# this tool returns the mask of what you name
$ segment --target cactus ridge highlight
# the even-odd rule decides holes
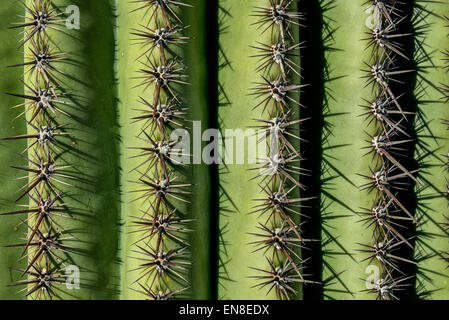
[[[185,119],[187,111],[179,88],[188,84],[186,80],[185,68],[179,52],[188,42],[189,38],[182,35],[187,26],[183,26],[178,10],[183,7],[192,7],[188,4],[180,1],[160,1],[134,1],[138,7],[133,12],[144,10],[146,19],[139,29],[133,29],[131,33],[135,44],[141,46],[142,52],[138,59],[142,68],[138,71],[139,75],[133,78],[139,82],[135,87],[144,87],[144,91],[152,90],[152,99],[140,97],[140,115],[132,119],[136,125],[141,125],[141,130],[138,139],[142,142],[142,146],[130,148],[139,151],[134,157],[143,160],[131,170],[138,173],[139,178],[133,182],[140,186],[134,192],[138,195],[134,201],[141,201],[141,212],[132,214],[132,232],[138,234],[138,240],[133,243],[133,257],[139,261],[139,266],[129,271],[135,273],[131,289],[140,293],[148,299],[163,300],[182,297],[189,287],[188,274],[191,262],[186,234],[193,231],[186,226],[193,221],[184,217],[186,213],[181,212],[180,205],[189,203],[189,195],[193,185],[181,181],[186,165],[176,160],[174,155],[191,156],[182,153],[182,149],[177,147],[178,141],[170,141],[170,133],[175,129],[188,129]]]
[[[362,106],[368,110],[365,114],[370,125],[373,121],[378,133],[368,137],[367,155],[371,153],[376,160],[375,168],[370,168],[370,175],[360,175],[370,181],[360,187],[363,190],[367,189],[376,193],[372,209],[366,209],[361,213],[366,217],[361,220],[373,229],[373,244],[360,244],[360,251],[370,255],[364,260],[377,260],[380,266],[380,277],[374,281],[366,291],[376,294],[378,300],[398,299],[397,293],[410,285],[409,280],[414,276],[407,276],[402,270],[402,264],[416,264],[416,262],[401,255],[401,248],[407,246],[413,249],[411,238],[407,238],[402,232],[409,227],[408,223],[417,222],[413,214],[402,201],[400,195],[413,183],[421,184],[416,178],[417,170],[408,170],[402,163],[403,154],[414,140],[410,138],[408,123],[415,113],[405,111],[401,105],[400,100],[403,95],[398,92],[394,83],[400,83],[397,77],[415,72],[401,67],[401,60],[409,61],[411,53],[404,50],[401,41],[413,35],[403,32],[402,26],[406,18],[403,13],[404,6],[408,5],[401,1],[373,1],[371,4],[374,9],[374,24],[367,34],[367,48],[372,50],[371,61],[366,62],[365,78],[368,86],[372,86],[374,95],[367,105]]]
[[[25,94],[9,93],[26,101],[11,108],[25,108],[15,119],[24,119],[28,126],[28,134],[4,138],[4,140],[28,139],[28,146],[19,156],[28,166],[11,166],[26,174],[18,179],[29,180],[20,190],[16,203],[27,198],[29,205],[20,205],[25,209],[5,213],[1,215],[25,215],[20,221],[26,228],[25,242],[7,246],[21,249],[21,259],[27,259],[26,269],[10,268],[27,279],[8,285],[12,286],[25,287],[19,291],[34,299],[45,299],[60,298],[67,277],[63,271],[69,261],[72,254],[79,254],[76,245],[76,239],[54,218],[59,217],[69,218],[70,209],[63,201],[68,194],[60,191],[62,186],[73,187],[70,181],[79,180],[73,173],[71,166],[64,163],[62,158],[64,152],[62,139],[69,136],[64,124],[59,124],[59,117],[71,117],[66,108],[71,104],[66,100],[70,97],[69,88],[64,87],[63,74],[57,66],[67,57],[65,53],[57,51],[50,39],[49,32],[62,32],[62,23],[65,22],[64,13],[50,0],[33,0],[23,4],[25,12],[24,22],[18,22],[10,29],[22,29],[19,48],[25,47],[25,62],[8,67],[24,67],[23,81],[25,88]]]

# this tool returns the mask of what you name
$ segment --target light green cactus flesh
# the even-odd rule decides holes
[[[442,123],[449,118],[448,101],[442,98],[447,94],[441,89],[443,85],[448,83],[447,61],[444,61],[443,51],[449,50],[448,27],[448,22],[445,17],[449,16],[449,6],[444,3],[423,3],[424,9],[436,14],[425,14],[421,12],[416,12],[417,28],[423,28],[424,32],[417,40],[419,47],[415,55],[418,62],[418,85],[414,91],[419,103],[419,118],[416,123],[416,128],[418,141],[415,158],[421,162],[421,168],[420,176],[426,187],[417,188],[417,196],[418,200],[417,215],[421,222],[417,228],[418,234],[415,251],[415,258],[418,262],[418,274],[416,284],[416,290],[419,298],[426,299],[447,299],[449,291],[448,262],[449,243],[447,236],[448,211],[447,186],[448,171],[444,164],[447,160],[447,154],[449,147],[447,132],[447,124]],[[421,59],[428,53],[428,59]]]
[[[173,250],[183,247],[189,251],[188,258],[183,261],[186,272],[175,269],[176,274],[180,271],[183,275],[170,274],[162,280],[155,273],[145,274],[151,268],[141,268],[145,258],[142,254],[142,249],[157,250],[157,240],[148,238],[151,231],[137,232],[133,223],[143,216],[148,220],[153,210],[149,204],[150,200],[156,208],[157,197],[153,196],[141,198],[145,193],[135,191],[143,188],[134,182],[139,180],[146,167],[140,165],[150,156],[139,157],[134,147],[145,146],[142,131],[148,122],[137,122],[132,119],[141,116],[145,106],[138,102],[142,98],[154,105],[154,85],[141,85],[143,82],[138,71],[150,67],[147,56],[154,65],[159,66],[161,57],[159,48],[145,55],[147,45],[142,45],[136,30],[154,30],[167,26],[162,17],[158,15],[158,25],[151,17],[151,11],[141,10],[134,11],[140,4],[129,2],[119,2],[117,7],[118,21],[118,62],[120,118],[123,152],[121,156],[122,168],[122,192],[123,196],[122,207],[123,218],[126,226],[122,235],[122,254],[123,266],[121,274],[121,298],[126,299],[146,298],[142,293],[155,281],[155,286],[150,290],[168,293],[180,290],[187,297],[206,299],[211,297],[212,286],[209,282],[209,256],[210,252],[209,207],[210,181],[209,168],[192,157],[187,160],[191,165],[178,166],[175,170],[173,184],[184,184],[180,194],[173,194],[177,199],[167,196],[167,200],[174,204],[170,211],[176,209],[175,216],[188,221],[181,227],[192,230],[186,234],[175,232],[176,237],[184,239],[181,243],[177,241],[169,241],[166,250]],[[188,3],[194,7],[186,7],[176,11],[182,20],[182,24],[172,16],[168,19],[179,28],[186,28],[179,36],[186,37],[178,45],[169,45],[169,50],[175,50],[178,57],[169,58],[168,62],[176,58],[181,63],[178,68],[186,68],[181,72],[187,76],[181,80],[190,84],[176,87],[179,92],[178,98],[181,102],[178,107],[187,110],[177,119],[172,120],[182,123],[190,132],[199,122],[202,127],[207,126],[208,120],[207,81],[207,50],[204,30],[206,26],[206,1],[200,0]],[[173,96],[170,92],[165,92],[161,103],[170,102]],[[154,177],[156,169],[152,168],[145,177]],[[158,214],[168,214],[161,204]],[[157,133],[153,138],[158,142],[159,137]],[[165,135],[166,142],[170,134]],[[146,246],[147,238],[151,241]],[[147,129],[148,134],[152,136],[151,132]],[[147,211],[146,216],[141,213]],[[171,55],[166,51],[167,56]]]
[[[272,173],[267,174],[266,169],[261,168],[269,157],[268,148],[264,152],[265,140],[260,143],[260,135],[245,131],[261,124],[254,119],[269,121],[274,117],[272,111],[272,101],[268,102],[268,108],[263,103],[259,105],[268,95],[254,95],[254,88],[266,85],[263,77],[270,81],[276,80],[280,73],[279,66],[274,66],[269,74],[258,69],[264,59],[256,57],[262,53],[253,47],[270,46],[279,41],[280,33],[278,25],[263,32],[270,25],[255,25],[259,8],[265,8],[268,1],[236,1],[221,0],[219,15],[221,32],[219,36],[220,55],[219,60],[219,119],[224,148],[224,158],[219,170],[220,190],[220,260],[218,297],[226,299],[244,299],[248,297],[255,299],[276,299],[278,289],[269,290],[270,285],[260,287],[264,280],[256,277],[268,276],[265,272],[271,271],[269,259],[273,256],[273,248],[261,248],[260,239],[254,234],[264,234],[263,226],[271,230],[282,226],[283,217],[275,210],[259,210],[263,204],[269,190],[278,191],[279,180],[273,186],[270,181]],[[244,166],[239,161],[239,154],[235,145],[239,141],[230,134],[241,130],[241,135],[246,133],[244,153]],[[300,107],[291,102],[289,107],[294,115],[289,115],[289,122],[297,119]],[[290,83],[299,84],[299,79],[290,71]],[[297,186],[288,197],[295,198],[300,197]],[[275,268],[282,267],[285,260],[272,262]],[[293,23],[290,31],[297,37],[297,29]],[[291,219],[296,219],[295,214],[287,212]],[[296,297],[301,297],[300,291],[297,287]],[[298,93],[292,96],[298,101]],[[296,185],[290,184],[286,190]],[[275,255],[280,253],[274,248]],[[292,142],[297,147],[297,140]],[[299,55],[299,48],[295,53]],[[288,253],[294,258],[294,254]]]

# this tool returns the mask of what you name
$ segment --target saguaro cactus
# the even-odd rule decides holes
[[[299,248],[306,246],[306,239],[302,238],[299,220],[302,202],[306,200],[300,197],[300,190],[305,188],[299,182],[301,154],[299,148],[299,117],[300,111],[299,92],[301,88],[299,59],[301,44],[298,39],[298,28],[303,19],[294,2],[257,1],[247,2],[221,1],[223,24],[228,29],[220,35],[220,57],[222,65],[219,75],[220,93],[223,103],[219,108],[221,132],[224,136],[225,153],[220,172],[223,176],[220,209],[220,228],[223,234],[220,252],[225,253],[221,270],[231,281],[222,280],[219,296],[226,298],[242,298],[250,296],[260,298],[285,298],[301,296],[298,284],[310,281],[305,279]],[[233,143],[228,133],[233,129],[260,128],[258,136],[247,135],[249,148],[240,151],[247,153],[247,163],[252,158],[254,163],[243,166],[238,162],[238,155],[234,160]],[[246,56],[241,57],[241,51],[247,52]],[[237,289],[242,283],[247,284],[241,289]],[[256,144],[263,152],[255,149]]]
[[[7,0],[11,3],[1,8],[0,61],[6,68],[0,79],[1,89],[5,94],[0,112],[0,175],[2,179],[0,205],[0,295],[1,299],[354,299],[449,299],[449,245],[447,211],[448,115],[449,2],[370,0],[214,0],[95,0]]]

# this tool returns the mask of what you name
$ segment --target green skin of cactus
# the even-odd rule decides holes
[[[265,194],[261,189],[264,180],[261,178],[253,179],[258,173],[259,164],[249,164],[248,159],[251,151],[249,138],[245,138],[244,159],[243,164],[236,163],[237,157],[234,149],[234,159],[228,159],[233,164],[226,164],[226,153],[224,152],[224,164],[220,165],[219,173],[220,193],[220,246],[219,250],[220,258],[218,297],[224,299],[276,299],[275,289],[268,293],[270,285],[262,288],[253,287],[262,281],[251,277],[264,275],[260,272],[250,268],[255,268],[271,271],[266,257],[272,257],[271,250],[264,254],[264,250],[255,251],[258,247],[250,242],[261,240],[248,233],[262,233],[257,227],[266,222],[269,214],[251,213],[256,205],[261,205],[255,199],[265,198]],[[253,110],[259,100],[249,94],[257,82],[264,82],[260,75],[268,76],[256,70],[260,63],[259,58],[249,57],[260,53],[249,46],[260,46],[257,42],[271,45],[273,41],[279,40],[275,36],[271,39],[271,31],[262,32],[266,25],[259,28],[252,24],[258,20],[251,16],[254,7],[268,7],[270,2],[264,0],[244,1],[220,0],[219,20],[221,32],[219,38],[221,53],[219,57],[219,111],[220,129],[223,136],[225,149],[230,148],[227,143],[235,144],[238,139],[226,138],[226,130],[240,129],[244,131],[251,126],[260,125],[254,119],[270,120],[269,106],[265,111],[263,105]],[[299,115],[299,107],[291,103],[294,115],[288,119],[295,120]],[[280,74],[276,65],[271,71],[271,76],[275,78]],[[301,286],[296,286],[297,292],[292,298],[301,298]],[[291,83],[298,84],[300,79],[293,77]],[[299,102],[299,94],[291,96]],[[292,32],[296,37],[298,31],[293,27]],[[298,192],[293,192],[291,197],[298,197]],[[274,29],[273,35],[277,35],[278,31]],[[259,157],[267,157],[266,153]],[[271,228],[270,222],[266,225]]]
[[[120,108],[120,121],[123,151],[121,156],[122,170],[122,218],[125,223],[125,232],[121,234],[122,259],[123,263],[121,272],[120,299],[143,299],[148,297],[132,289],[143,290],[135,283],[144,270],[133,271],[142,263],[136,258],[142,258],[135,244],[137,240],[143,237],[144,233],[132,233],[128,231],[136,216],[141,216],[141,210],[148,208],[144,201],[132,201],[142,194],[131,192],[140,188],[132,180],[137,180],[139,174],[135,171],[130,172],[142,162],[143,158],[131,158],[137,154],[135,150],[126,149],[130,146],[141,146],[142,142],[137,138],[143,127],[143,122],[132,123],[132,118],[142,114],[134,109],[143,109],[138,102],[140,96],[153,103],[153,87],[138,86],[140,81],[131,78],[140,75],[137,71],[143,67],[137,59],[146,50],[144,45],[136,44],[136,36],[131,35],[134,29],[142,29],[143,21],[148,21],[150,15],[143,10],[131,12],[138,7],[135,3],[120,1],[117,8],[118,18],[118,65]],[[189,272],[184,276],[191,284],[178,284],[175,279],[168,277],[167,281],[171,291],[190,286],[182,295],[197,299],[208,299],[212,297],[213,284],[210,283],[210,265],[209,261],[210,247],[209,235],[210,179],[208,166],[204,164],[186,165],[182,170],[175,170],[177,178],[176,183],[189,183],[193,185],[188,191],[192,192],[186,197],[190,204],[170,200],[183,218],[195,220],[190,224],[182,227],[195,230],[187,235],[186,243],[190,244],[190,254],[187,261],[191,263]],[[189,108],[187,119],[200,122],[203,129],[208,128],[208,109],[212,108],[207,99],[207,74],[206,63],[207,49],[205,40],[206,0],[188,1],[192,8],[183,8],[179,15],[182,19],[184,26],[190,25],[182,35],[192,38],[187,43],[174,48],[187,67],[187,81],[191,84],[179,88],[183,102],[182,108]],[[143,284],[151,284],[154,274],[139,282]],[[191,146],[190,155],[193,151],[192,147],[193,139],[198,138],[190,134]],[[177,248],[179,244],[169,242],[170,248]],[[153,50],[153,57],[158,58],[158,49]],[[155,246],[155,236],[149,246]],[[157,280],[152,291],[157,291]],[[186,123],[187,127],[193,128],[192,123]],[[152,171],[147,174],[152,178]]]
[[[17,288],[9,287],[5,285],[19,280],[20,275],[13,272],[9,272],[8,268],[13,267],[24,268],[26,261],[23,260],[19,262],[20,254],[19,250],[3,246],[19,239],[27,229],[24,225],[20,225],[17,217],[11,216],[2,216],[0,226],[0,267],[2,271],[0,274],[0,299],[20,299],[24,296],[17,293]],[[1,212],[8,212],[18,210],[18,206],[13,202],[17,195],[16,191],[22,186],[22,181],[13,180],[22,175],[9,167],[17,161],[17,154],[26,148],[26,141],[17,141],[13,143],[9,141],[0,141],[0,177],[2,181],[0,202]],[[0,137],[3,138],[22,134],[26,131],[25,122],[21,120],[13,120],[16,115],[11,111],[10,107],[20,103],[20,99],[7,96],[3,97],[3,104],[0,110]],[[2,28],[0,35],[1,50],[0,55],[0,63],[2,67],[15,64],[22,59],[22,54],[16,49],[17,45],[17,41],[11,34],[10,30]],[[10,68],[5,71],[0,79],[1,92],[23,92],[23,84],[19,81],[22,71],[18,68]],[[20,6],[2,6],[0,9],[0,16],[2,21],[6,21],[13,16],[22,13]]]
[[[69,254],[69,258],[60,268],[59,274],[67,274],[66,266],[77,266],[80,271],[80,289],[72,289],[64,284],[55,286],[59,297],[63,299],[112,299],[117,298],[119,264],[117,259],[119,240],[119,203],[120,199],[119,180],[118,136],[116,90],[114,76],[114,44],[112,2],[108,0],[94,1],[71,1],[59,0],[53,3],[63,13],[68,5],[76,5],[80,10],[80,29],[68,29],[63,21],[59,27],[63,32],[48,28],[47,32],[51,48],[60,52],[66,52],[67,61],[56,64],[63,75],[56,74],[64,89],[70,93],[70,98],[62,99],[71,105],[58,105],[72,117],[58,113],[55,120],[60,124],[64,124],[70,134],[66,137],[57,137],[62,144],[55,150],[54,155],[63,154],[57,161],[58,166],[70,165],[69,172],[75,179],[61,179],[73,186],[66,186],[55,182],[59,193],[64,195],[62,200],[69,210],[69,217],[54,217],[55,223],[68,233],[62,237],[72,237],[76,239],[63,242],[66,246],[72,246],[77,252]],[[29,72],[24,80],[30,87],[35,81],[35,73]],[[31,45],[29,41],[25,46],[25,55],[29,55]],[[35,152],[30,149],[28,157],[32,157]],[[31,7],[34,1],[27,0],[27,5]],[[28,133],[35,133],[33,128],[28,127]],[[31,112],[27,112],[27,119],[31,118]],[[34,294],[28,297],[35,298]],[[41,78],[40,85],[44,83]],[[43,266],[43,260],[39,263]]]
[[[449,175],[446,167],[441,166],[447,160],[445,156],[449,150],[449,141],[447,126],[441,121],[449,119],[449,110],[447,100],[442,99],[443,94],[438,87],[442,84],[449,84],[449,74],[444,67],[448,64],[442,60],[445,56],[440,52],[449,49],[448,28],[448,22],[444,17],[449,17],[449,7],[447,3],[426,3],[424,7],[431,12],[437,13],[438,15],[429,15],[414,28],[424,27],[427,29],[422,46],[432,52],[429,56],[430,60],[414,60],[421,61],[418,65],[418,84],[415,90],[415,95],[420,98],[418,108],[420,116],[415,125],[417,132],[417,146],[414,159],[421,159],[419,178],[426,187],[417,188],[418,207],[416,212],[417,218],[420,222],[417,228],[418,235],[416,241],[415,258],[418,263],[415,287],[418,298],[425,299],[449,299],[449,272],[447,268],[449,262],[444,259],[448,257],[449,248],[448,233],[444,224],[448,222],[448,204],[446,180]],[[419,58],[419,52],[415,54]]]
[[[321,198],[322,202],[321,214],[323,219],[322,232],[323,271],[322,278],[324,299],[376,299],[376,294],[361,291],[367,289],[365,280],[370,276],[381,277],[377,261],[363,260],[370,256],[357,250],[363,249],[359,244],[373,245],[373,229],[360,222],[361,216],[355,214],[363,208],[371,208],[375,199],[375,192],[360,191],[359,187],[368,181],[357,174],[370,175],[369,167],[374,169],[375,163],[371,154],[363,156],[366,152],[367,134],[374,135],[375,126],[367,127],[364,117],[358,116],[363,112],[359,106],[364,104],[363,98],[369,100],[374,97],[370,86],[366,87],[363,70],[367,67],[363,64],[370,60],[371,51],[366,49],[366,41],[360,40],[367,37],[365,32],[369,32],[366,23],[371,21],[370,16],[364,12],[365,0],[348,1],[338,0],[332,2],[333,8],[326,12],[324,19],[333,34],[328,46],[337,50],[327,50],[325,58],[330,67],[326,89],[328,105],[323,114],[331,130],[323,146],[322,181],[323,181]]]

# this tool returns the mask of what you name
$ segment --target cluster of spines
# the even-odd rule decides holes
[[[362,106],[368,111],[364,112],[370,124],[375,123],[376,132],[375,136],[369,136],[369,153],[373,153],[376,160],[376,167],[370,169],[371,175],[361,175],[371,181],[361,187],[362,189],[375,190],[376,196],[372,207],[360,213],[367,217],[362,219],[373,231],[373,244],[359,244],[364,248],[360,250],[367,253],[370,260],[376,259],[381,267],[381,278],[376,280],[368,291],[376,293],[379,300],[397,299],[396,291],[403,290],[409,277],[404,274],[400,267],[400,263],[408,263],[415,264],[415,262],[400,256],[400,247],[407,246],[413,248],[409,240],[403,235],[404,223],[416,222],[414,217],[403,203],[398,199],[398,192],[402,190],[412,181],[419,183],[415,176],[416,171],[409,171],[401,162],[398,157],[401,153],[412,140],[406,126],[408,119],[413,113],[404,111],[400,102],[402,95],[394,91],[392,84],[400,82],[394,77],[414,71],[401,69],[400,60],[411,60],[401,43],[402,38],[412,35],[401,32],[401,24],[405,18],[401,9],[403,2],[392,0],[375,0],[368,3],[374,7],[374,26],[367,34],[368,47],[372,49],[371,60],[366,64],[367,68],[366,73],[367,85],[373,86],[374,98],[370,101],[366,100],[368,105]]]
[[[68,94],[60,80],[63,73],[58,66],[65,59],[65,53],[57,52],[49,38],[48,30],[61,31],[60,26],[65,19],[50,0],[32,0],[29,5],[22,2],[25,12],[24,21],[16,23],[10,29],[22,29],[19,48],[26,48],[25,62],[8,67],[24,67],[24,76],[25,93],[6,93],[26,100],[13,108],[25,108],[16,118],[24,118],[28,126],[28,134],[4,138],[4,140],[26,140],[28,146],[18,156],[27,162],[27,167],[12,166],[26,175],[18,179],[28,180],[26,184],[21,188],[16,202],[26,198],[30,204],[22,205],[23,209],[11,212],[2,213],[2,215],[25,215],[21,222],[26,228],[25,242],[7,246],[21,249],[21,259],[27,259],[27,266],[23,269],[11,268],[25,278],[9,286],[24,286],[20,291],[35,299],[51,299],[59,296],[63,289],[59,286],[66,283],[66,276],[62,269],[69,253],[73,252],[73,247],[67,243],[75,238],[64,234],[67,233],[55,218],[66,216],[68,209],[63,200],[65,193],[61,192],[60,186],[72,186],[67,180],[76,180],[66,171],[70,166],[59,164],[62,150],[58,145],[58,140],[68,134],[56,119],[58,115],[70,116],[65,107],[69,104],[65,101]]]
[[[259,160],[260,167],[255,168],[259,172],[255,178],[261,179],[260,185],[263,197],[255,200],[257,204],[251,213],[263,217],[265,222],[257,226],[258,231],[250,234],[258,239],[250,243],[256,246],[255,253],[259,254],[263,252],[269,266],[268,270],[258,267],[251,267],[257,274],[250,277],[257,280],[256,288],[267,288],[267,294],[274,290],[278,299],[290,299],[298,292],[295,288],[297,283],[311,283],[303,272],[304,263],[299,252],[305,245],[307,240],[302,237],[300,219],[302,202],[308,200],[299,196],[299,190],[306,189],[298,180],[303,171],[299,165],[302,158],[297,147],[299,140],[299,123],[304,120],[295,120],[292,116],[299,113],[300,102],[294,97],[304,85],[294,83],[300,78],[301,69],[296,62],[302,45],[296,40],[295,31],[303,18],[297,9],[297,1],[289,0],[267,0],[267,7],[255,7],[253,14],[258,20],[253,24],[264,32],[270,32],[271,43],[258,43],[252,47],[256,53],[253,57],[259,59],[259,64],[256,70],[261,81],[251,90],[251,94],[259,100],[252,109],[262,108],[269,115],[269,119],[257,119],[258,125],[252,126],[263,132],[259,142],[268,144],[269,156]]]
[[[131,148],[140,151],[133,158],[143,159],[132,171],[138,173],[138,179],[134,182],[142,187],[135,191],[139,195],[135,200],[143,201],[141,212],[133,214],[132,233],[137,234],[137,240],[133,243],[135,256],[139,262],[138,267],[130,271],[136,274],[132,289],[140,293],[149,299],[160,300],[179,298],[189,288],[188,273],[190,263],[186,233],[192,231],[186,226],[192,221],[184,217],[178,205],[188,203],[191,184],[177,181],[181,178],[176,169],[186,165],[175,159],[174,155],[187,157],[177,145],[180,141],[170,141],[170,133],[175,129],[187,129],[184,123],[187,111],[182,98],[176,90],[176,86],[187,85],[183,62],[177,52],[190,39],[181,34],[187,27],[182,25],[179,9],[190,5],[181,1],[163,0],[135,0],[134,2],[138,7],[132,12],[144,10],[145,24],[131,31],[136,45],[144,48],[137,60],[143,65],[135,79],[139,81],[137,87],[143,87],[145,92],[152,88],[152,99],[140,97],[141,108],[137,110],[140,114],[132,119],[133,123],[141,125],[139,139],[144,145]]]

